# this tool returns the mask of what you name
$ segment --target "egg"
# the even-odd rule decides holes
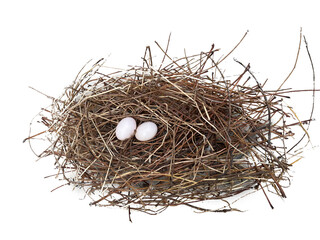
[[[136,130],[135,136],[137,140],[142,141],[146,141],[150,140],[155,137],[156,133],[157,135],[158,128],[156,124],[150,121],[146,122],[145,122],[138,126],[138,127]]]
[[[135,119],[131,117],[127,117],[123,119],[117,124],[116,131],[116,137],[120,140],[122,141],[130,138],[133,136],[137,127],[137,125]]]

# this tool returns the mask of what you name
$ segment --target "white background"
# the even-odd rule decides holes
[[[61,183],[55,178],[43,179],[47,175],[55,173],[52,159],[43,159],[37,162],[27,144],[22,144],[22,140],[28,135],[29,123],[34,115],[51,101],[27,87],[31,86],[52,96],[58,96],[74,78],[82,66],[89,60],[111,55],[109,63],[114,66],[125,66],[129,64],[139,64],[146,46],[151,45],[158,60],[162,57],[154,43],[155,39],[164,47],[168,36],[172,32],[170,56],[182,57],[184,47],[191,54],[209,50],[212,42],[225,54],[235,45],[248,29],[249,33],[242,45],[233,54],[228,63],[231,68],[237,65],[232,61],[233,57],[250,64],[261,79],[269,78],[271,85],[278,86],[292,69],[298,47],[300,26],[307,38],[315,66],[316,73],[320,73],[319,63],[320,59],[319,48],[320,37],[318,24],[320,19],[316,1],[181,1],[58,1],[11,1],[0,2],[0,71],[1,85],[0,104],[1,108],[0,141],[1,154],[0,177],[0,220],[0,239],[232,239],[319,239],[319,167],[319,96],[316,97],[315,121],[311,125],[310,133],[314,147],[308,146],[303,159],[294,165],[291,173],[293,177],[291,188],[286,189],[287,199],[283,200],[269,193],[270,198],[276,209],[271,210],[261,191],[241,200],[240,208],[247,211],[223,214],[207,213],[199,214],[186,207],[174,207],[156,216],[132,212],[133,223],[128,222],[128,211],[115,208],[90,207],[87,200],[79,200],[83,196],[69,187],[50,192]],[[312,73],[303,44],[301,54],[296,71],[285,86],[297,89],[312,88]],[[310,111],[311,94],[292,94],[292,105],[304,120]]]

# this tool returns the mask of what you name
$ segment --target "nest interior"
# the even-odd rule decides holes
[[[212,210],[196,207],[195,202],[213,199],[224,199],[252,188],[262,188],[262,184],[272,187],[279,196],[286,197],[281,184],[290,165],[287,160],[288,150],[284,144],[286,139],[294,134],[289,128],[296,124],[287,125],[285,119],[294,118],[294,113],[285,111],[282,102],[282,91],[265,91],[250,70],[250,66],[243,66],[243,70],[237,77],[225,78],[219,67],[221,60],[216,62],[213,57],[216,51],[213,46],[210,51],[196,55],[173,60],[164,52],[166,58],[171,60],[168,64],[155,68],[152,63],[150,48],[145,51],[150,53],[148,60],[145,55],[143,65],[132,67],[126,70],[115,70],[107,74],[102,72],[103,62],[99,61],[77,78],[71,86],[67,87],[62,97],[53,101],[51,108],[46,110],[50,116],[41,118],[51,136],[51,146],[41,156],[55,155],[58,171],[68,183],[84,188],[88,196],[92,198],[92,205],[125,207],[153,214],[161,212],[169,206],[186,205],[204,211]],[[133,117],[138,124],[147,121],[152,121],[158,125],[158,132],[154,139],[142,142],[133,137],[124,141],[117,140],[115,130],[119,121],[126,117]],[[231,211],[235,209],[229,207],[211,211]]]

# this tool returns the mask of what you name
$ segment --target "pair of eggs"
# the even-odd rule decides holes
[[[137,128],[137,124],[135,119],[131,117],[126,117],[119,122],[116,128],[116,137],[120,140],[122,141],[131,138],[134,134],[136,138],[136,139],[140,141],[146,141],[150,140],[155,137],[156,133],[157,133],[158,129],[156,124],[150,121],[142,123]]]

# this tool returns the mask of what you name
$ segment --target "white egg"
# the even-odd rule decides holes
[[[132,137],[133,136],[135,131],[137,127],[136,120],[131,117],[127,117],[123,119],[118,123],[118,124],[116,128],[116,136],[120,141],[125,140]]]
[[[156,124],[152,122],[148,121],[150,122],[145,122],[138,126],[138,127],[136,131],[135,137],[140,141],[147,141],[153,138],[154,138],[157,133],[158,129]]]

